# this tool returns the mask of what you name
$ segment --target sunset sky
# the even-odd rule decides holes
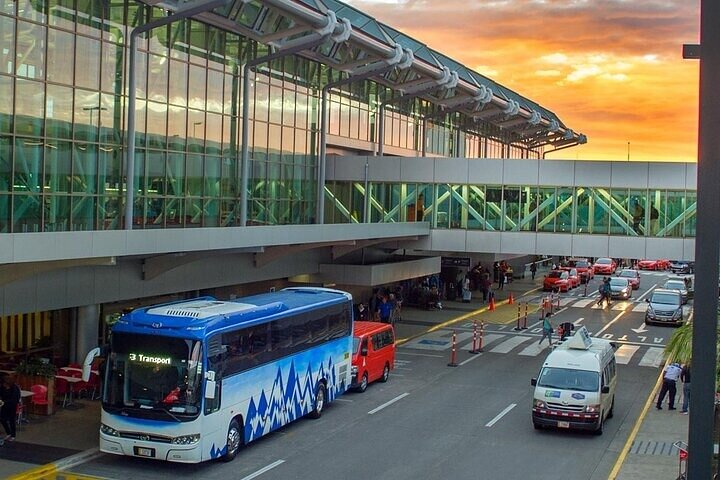
[[[682,59],[682,44],[699,42],[699,0],[348,0],[354,7],[403,32],[554,112],[569,128],[588,136],[588,144],[548,154],[548,158],[604,160],[627,160],[629,141],[630,161],[697,161],[698,85],[698,61]]]

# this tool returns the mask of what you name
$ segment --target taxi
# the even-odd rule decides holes
[[[552,291],[556,290],[562,292],[568,292],[571,287],[570,286],[569,271],[557,269],[551,271],[544,277],[543,284],[543,291]]]
[[[617,268],[617,264],[613,259],[605,257],[597,259],[593,266],[594,273],[602,275],[607,274],[614,274]]]

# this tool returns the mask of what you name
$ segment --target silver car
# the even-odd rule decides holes
[[[681,294],[677,290],[655,289],[652,293],[650,297],[645,300],[648,304],[645,319],[645,324],[669,324],[678,326],[682,324],[684,320]]]
[[[689,297],[689,293],[686,282],[682,279],[668,279],[661,288],[671,290],[677,290],[681,295],[683,305],[687,303]]]
[[[627,278],[621,277],[612,277],[610,280],[610,288],[611,298],[629,299],[632,294],[632,287]]]

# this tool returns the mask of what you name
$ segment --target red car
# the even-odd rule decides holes
[[[586,283],[594,278],[594,270],[592,264],[585,259],[572,259],[567,263],[571,267],[576,267],[581,283]]]
[[[593,266],[594,273],[599,274],[614,274],[617,268],[617,264],[613,259],[604,257],[597,259]]]
[[[667,267],[667,263],[663,260],[656,260],[644,259],[637,262],[637,268],[645,270],[652,270],[656,271],[659,270],[663,270]]]
[[[560,267],[560,269],[568,272],[568,278],[569,288],[575,288],[579,286],[581,282],[581,278],[580,277],[577,269],[572,267]]]
[[[637,270],[629,269],[622,269],[618,275],[619,277],[627,279],[633,290],[637,290],[640,285],[640,274]]]
[[[562,270],[552,270],[549,274],[545,276],[543,283],[543,290],[548,291],[557,290],[563,292],[568,292],[570,288],[569,272]]]

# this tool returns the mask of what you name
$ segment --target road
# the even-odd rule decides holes
[[[549,347],[537,345],[541,332],[538,314],[532,315],[527,330],[515,332],[512,325],[488,324],[485,333],[483,354],[469,355],[472,325],[467,322],[454,327],[461,338],[456,368],[447,367],[449,356],[446,342],[433,339],[448,338],[452,331],[444,328],[408,342],[398,348],[397,364],[388,383],[372,383],[364,394],[350,392],[328,406],[319,420],[302,419],[244,448],[232,463],[211,462],[199,465],[183,465],[107,455],[72,469],[76,473],[116,479],[196,478],[217,479],[288,479],[323,478],[404,480],[409,479],[466,479],[487,478],[520,479],[606,479],[658,375],[662,350],[673,328],[643,325],[645,298],[649,290],[668,276],[660,273],[643,273],[640,287],[630,301],[615,301],[611,309],[594,307],[594,299],[582,297],[583,287],[561,296],[559,311],[552,317],[554,325],[568,320],[587,327],[592,335],[617,341],[618,381],[615,416],[607,422],[603,436],[562,431],[534,431],[530,418],[532,391],[529,380],[537,374]],[[537,301],[540,291],[516,300]],[[587,290],[595,296],[598,279]]]

